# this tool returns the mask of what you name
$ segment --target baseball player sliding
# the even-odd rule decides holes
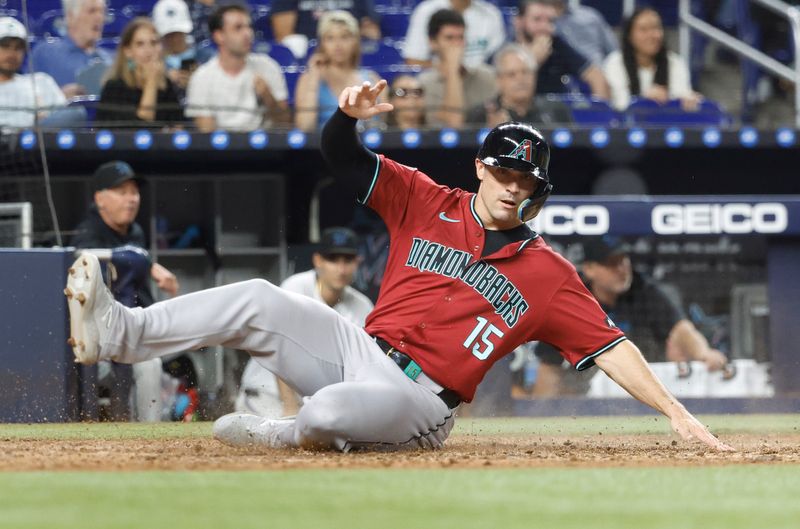
[[[77,361],[89,364],[105,358],[130,363],[213,344],[242,349],[305,397],[296,417],[271,420],[248,414],[229,414],[214,422],[214,437],[229,444],[280,447],[334,447],[345,452],[359,446],[440,448],[449,435],[459,403],[471,399],[479,382],[492,364],[524,342],[539,340],[555,345],[577,370],[596,365],[635,397],[667,416],[676,433],[719,450],[733,450],[715,437],[670,394],[651,371],[637,348],[616,328],[578,278],[574,268],[523,223],[537,214],[552,190],[548,175],[549,147],[538,131],[524,123],[504,123],[489,132],[474,163],[480,185],[476,194],[437,185],[423,173],[365,149],[356,132],[356,122],[392,110],[391,104],[376,102],[387,82],[348,87],[339,96],[339,109],[322,130],[322,153],[341,184],[355,187],[359,199],[381,215],[391,234],[390,252],[379,299],[363,330],[322,304],[257,279],[185,295],[141,309],[129,309],[115,302],[102,282],[97,261],[92,255],[79,258],[70,270],[66,291],[71,321],[71,342]]]

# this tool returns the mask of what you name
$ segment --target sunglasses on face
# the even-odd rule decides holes
[[[414,96],[412,97],[420,97],[424,94],[424,90],[421,88],[408,88],[410,89],[402,88],[396,88],[393,92],[394,96],[402,98]]]

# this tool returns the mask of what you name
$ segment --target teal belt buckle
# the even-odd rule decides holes
[[[411,360],[404,370],[404,373],[412,380],[416,381],[416,380],[422,372],[421,368],[415,361]]]

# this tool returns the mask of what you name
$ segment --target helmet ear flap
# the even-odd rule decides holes
[[[517,216],[522,222],[526,222],[536,217],[540,212],[544,204],[552,191],[553,185],[549,183],[543,188],[542,193],[537,193],[532,197],[524,200],[518,208]]]

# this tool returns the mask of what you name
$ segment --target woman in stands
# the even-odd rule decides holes
[[[692,111],[697,109],[702,96],[692,90],[687,63],[677,54],[666,49],[664,38],[664,30],[660,16],[654,9],[645,7],[637,9],[623,24],[622,50],[613,52],[606,58],[603,66],[604,74],[610,85],[612,106],[619,110],[626,110],[633,96],[654,100],[662,104],[674,99],[680,99],[683,110]]]
[[[393,79],[389,93],[389,102],[394,106],[394,110],[389,114],[387,125],[401,129],[418,129],[425,126],[425,105],[424,90],[416,76],[405,74],[400,74]]]
[[[375,83],[379,80],[373,72],[359,68],[361,52],[359,27],[356,19],[347,11],[335,10],[323,14],[318,24],[318,47],[308,60],[307,69],[298,80],[295,92],[295,123],[298,128],[305,130],[313,130],[322,126],[338,107],[337,97],[345,87],[368,81]]]
[[[114,62],[109,70],[100,95],[100,104],[95,119],[100,122],[123,122],[141,127],[142,122],[165,124],[184,121],[184,115],[179,101],[177,89],[167,77],[165,65],[162,58],[162,47],[160,38],[153,23],[148,18],[140,17],[131,21],[123,30]]]

